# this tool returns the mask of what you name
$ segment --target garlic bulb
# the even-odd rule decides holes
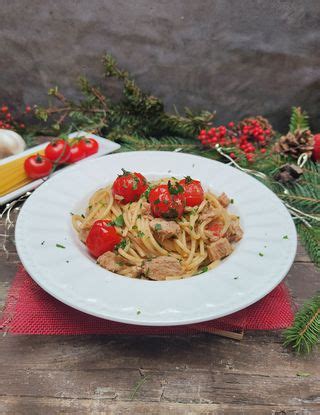
[[[26,144],[22,137],[18,134],[12,130],[0,129],[0,159],[3,158],[19,153],[25,150]]]

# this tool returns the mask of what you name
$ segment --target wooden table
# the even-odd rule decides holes
[[[78,414],[122,414],[126,415],[145,414],[229,414],[257,415],[272,414],[320,414],[320,364],[319,353],[305,358],[298,358],[282,347],[281,332],[256,332],[246,333],[242,342],[207,334],[188,336],[15,336],[7,335],[0,338],[0,414],[24,415],[73,413]],[[320,287],[320,275],[306,254],[301,245],[287,279],[295,300],[299,305]],[[19,260],[14,245],[11,241],[8,245],[10,253],[8,259],[0,252],[0,306],[3,306],[9,286],[16,271]],[[0,235],[4,232],[3,220],[0,224]],[[141,381],[144,382],[134,395],[134,390]]]

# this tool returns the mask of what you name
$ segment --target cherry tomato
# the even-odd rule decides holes
[[[150,191],[149,196],[149,200],[151,207],[151,211],[154,217],[162,217],[167,219],[172,218],[178,218],[183,215],[184,209],[186,202],[182,187],[178,182],[173,186],[169,180],[168,185],[164,184],[158,186]]]
[[[52,170],[53,166],[52,162],[46,158],[41,156],[42,155],[37,154],[29,157],[25,160],[24,165],[25,171],[29,178],[36,179],[48,176]]]
[[[116,199],[121,200],[121,204],[125,204],[139,200],[140,196],[147,190],[148,184],[146,178],[141,174],[136,172],[132,173],[123,169],[123,174],[119,176],[114,182],[112,188],[112,192]]]
[[[221,230],[223,229],[223,225],[220,223],[212,223],[206,228],[210,231],[216,236],[221,236]]]
[[[197,206],[195,205],[200,205],[201,203],[204,199],[204,191],[199,180],[194,180],[189,176],[186,177],[179,182],[182,186],[184,189],[184,193],[186,200],[186,205],[192,207]]]
[[[99,144],[95,139],[91,138],[84,138],[79,141],[79,147],[81,147],[85,153],[87,157],[97,152],[99,148]]]
[[[63,164],[64,163],[69,159],[70,153],[70,147],[68,143],[64,140],[62,139],[58,139],[47,145],[45,149],[45,156],[50,160],[59,164]]]
[[[80,145],[80,143],[76,143],[70,147],[70,154],[68,159],[68,163],[73,163],[78,161],[86,157],[86,154],[84,150]]]
[[[116,245],[121,242],[121,237],[116,231],[115,227],[108,224],[111,221],[103,220],[98,220],[94,222],[94,223],[87,237],[86,242],[87,247],[92,256],[97,257],[108,251],[113,251]]]

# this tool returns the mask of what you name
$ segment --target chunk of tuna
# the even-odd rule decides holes
[[[156,218],[152,220],[151,220],[149,224],[149,225],[151,229],[160,240],[170,239],[171,238],[178,235],[180,231],[180,228],[178,224],[174,221],[167,221],[163,219],[160,219]]]
[[[214,219],[217,215],[218,212],[217,209],[214,208],[208,203],[203,209],[199,216],[199,220],[202,221],[202,222],[207,220],[208,219]]]
[[[108,251],[98,257],[97,262],[104,268],[112,272],[119,273],[125,264],[122,258],[114,253],[110,251]]]
[[[176,258],[168,256],[160,256],[148,261],[146,261],[143,266],[143,272],[145,276],[153,280],[164,280],[168,277],[179,276],[183,274],[183,269],[180,263]]]
[[[218,200],[220,203],[224,208],[228,207],[229,203],[230,205],[230,200],[228,196],[223,192],[218,198]]]
[[[239,219],[236,218],[231,221],[231,223],[224,236],[230,241],[228,242],[237,242],[241,240],[243,235],[243,230],[241,229]]]
[[[233,249],[232,248],[231,244],[229,243],[228,239],[224,238],[222,238],[215,242],[214,242],[207,248],[210,261],[214,261],[219,260],[231,254]]]

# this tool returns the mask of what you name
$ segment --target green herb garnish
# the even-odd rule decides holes
[[[144,237],[145,235],[142,231],[138,231],[137,236],[140,238]]]
[[[127,240],[125,239],[123,239],[120,243],[116,245],[115,249],[117,250],[121,248],[121,249],[125,249],[125,248],[127,245]]]
[[[118,216],[115,220],[111,222],[114,226],[121,227],[123,227],[125,224],[124,218],[122,214]]]
[[[230,199],[230,204],[234,204],[234,199]]]
[[[61,248],[63,249],[67,248],[63,245],[58,243],[56,245],[57,248]]]
[[[184,192],[184,188],[182,187],[180,183],[177,182],[173,185],[169,179],[168,184],[168,189],[170,194],[175,195],[179,194]]]
[[[259,251],[259,256],[262,257],[264,256],[264,254],[260,252]]]
[[[289,235],[285,235],[284,234],[283,239],[289,239],[288,236]]]
[[[199,272],[195,275],[198,275],[208,271],[208,266],[203,267],[200,271],[199,269]]]
[[[157,223],[155,226],[155,230],[158,231],[162,230],[162,228],[161,224]]]

